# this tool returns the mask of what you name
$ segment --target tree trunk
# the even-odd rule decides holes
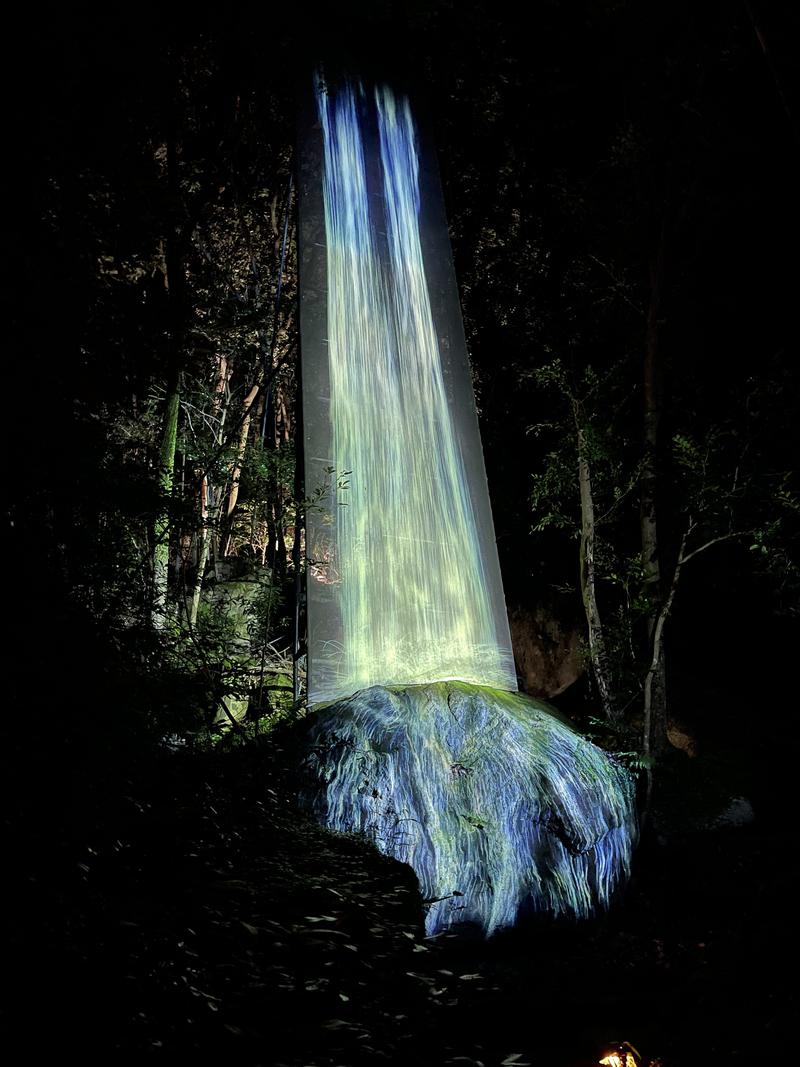
[[[274,487],[273,491],[276,534],[276,570],[279,582],[284,582],[288,568],[289,556],[286,545],[285,536],[284,487],[281,481],[278,454],[287,439],[286,430],[286,412],[285,401],[279,384],[276,388],[275,421],[275,435],[276,457]]]
[[[244,407],[246,414],[242,423],[235,457],[231,472],[231,485],[226,508],[226,535],[222,555],[226,556],[230,550],[233,530],[233,518],[238,499],[242,466],[246,450],[251,420],[251,410],[260,386],[256,383],[245,398]]]
[[[774,60],[763,28],[749,0],[744,0],[744,4],[766,64],[772,77],[777,96],[788,122],[793,137],[796,142],[800,142],[800,131],[790,104],[779,69]]]
[[[649,709],[646,729],[645,750],[660,756],[667,748],[667,700],[663,633],[657,635],[658,621],[661,616],[663,599],[656,503],[658,465],[658,436],[660,416],[659,375],[659,320],[661,308],[666,226],[662,225],[656,257],[651,266],[651,285],[647,319],[643,373],[643,445],[640,506],[641,559],[643,574],[643,589],[648,605],[646,620],[648,643],[651,663],[647,677]],[[661,643],[656,656],[655,642],[658,636]]]
[[[208,561],[210,542],[209,517],[209,483],[208,478],[205,474],[202,479],[200,490],[200,510],[201,526],[199,532],[199,545],[197,555],[197,565],[192,590],[192,598],[189,611],[189,624],[191,629],[195,626],[197,619],[205,569]]]
[[[283,583],[287,574],[288,554],[285,538],[284,529],[285,516],[283,508],[282,487],[276,478],[276,494],[274,511],[275,515],[276,542],[275,567],[278,582]]]
[[[153,627],[159,630],[165,627],[167,619],[167,603],[170,545],[170,518],[166,509],[156,518],[153,560],[153,600],[152,619]],[[180,398],[179,379],[176,373],[169,385],[162,437],[159,453],[159,484],[166,499],[172,495]]]
[[[169,301],[170,345],[166,406],[162,436],[159,452],[159,482],[166,498],[172,495],[180,402],[180,376],[184,355],[184,333],[186,285],[184,262],[184,235],[179,226],[175,223],[170,229],[163,251],[162,274]],[[166,508],[156,519],[154,533],[153,568],[153,605],[151,618],[154,629],[161,630],[166,626],[169,576],[169,548],[171,524],[169,514]],[[167,169],[171,208],[177,215],[177,207],[180,199],[174,131],[170,131],[167,146]]]
[[[302,424],[300,416],[302,402],[301,371],[298,360],[297,375],[297,416],[295,424],[295,456],[294,493],[295,511],[292,553],[294,580],[292,679],[293,699],[297,706],[300,699],[300,686],[299,669],[302,650],[301,631],[301,604],[303,593],[301,554],[301,538],[305,517],[302,505],[304,494],[304,445],[301,430]]]
[[[200,541],[197,566],[189,614],[189,625],[194,628],[197,618],[205,571],[212,546],[214,531],[217,525],[219,508],[209,473],[205,472],[202,476],[200,490],[200,510],[201,514]],[[218,415],[217,429],[214,433],[215,445],[222,445],[224,426],[227,409],[227,386],[229,374],[229,367],[225,356],[221,355],[218,360],[218,373],[212,401],[212,411]]]
[[[580,566],[581,591],[588,627],[589,652],[592,671],[596,684],[604,717],[611,722],[617,721],[618,717],[613,700],[608,668],[606,648],[596,592],[594,553],[596,535],[594,504],[592,493],[590,464],[587,456],[585,435],[582,425],[582,417],[578,403],[573,400],[573,409],[577,430],[578,452],[578,465],[581,511]]]
[[[659,750],[654,746],[657,736],[655,732],[655,717],[659,709],[656,702],[657,686],[660,665],[663,661],[664,649],[664,631],[673,603],[678,586],[682,568],[688,557],[685,552],[688,534],[685,532],[682,539],[675,568],[666,600],[662,603],[655,621],[652,644],[652,655],[644,685],[644,739],[643,748],[646,756],[657,755]]]
[[[265,391],[263,420],[261,430],[262,447],[271,454],[271,468],[267,481],[267,489],[268,497],[265,514],[267,530],[266,550],[264,559],[274,575],[276,571],[277,561],[277,530],[275,518],[275,503],[277,490],[276,461],[274,454],[276,450],[274,409],[273,402],[273,386],[270,382],[266,387]]]

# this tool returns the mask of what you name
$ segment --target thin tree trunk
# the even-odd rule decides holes
[[[219,377],[212,402],[213,410],[218,416],[216,443],[218,449],[224,449],[224,433],[230,398],[229,383],[232,372],[232,368],[225,356],[219,356]],[[221,556],[220,545],[220,522],[222,503],[228,487],[223,483],[214,487],[209,480],[209,513],[211,521],[209,530],[210,548],[214,554],[215,568]]]
[[[173,586],[176,590],[181,588],[187,556],[186,548],[191,546],[191,534],[188,535],[181,524],[175,531],[175,540],[176,546],[173,564]],[[176,486],[179,499],[184,502],[186,494],[186,484],[185,473],[186,463],[185,448],[181,449],[176,446]],[[180,471],[179,479],[177,473],[178,469]]]
[[[152,622],[154,628],[160,630],[165,627],[167,619],[167,603],[170,548],[170,514],[165,510],[156,518],[153,560],[153,599]],[[166,499],[172,495],[180,399],[179,378],[175,373],[169,387],[161,443],[159,451],[159,485]]]
[[[203,578],[209,555],[210,535],[208,520],[209,516],[208,498],[209,490],[208,476],[204,475],[201,482],[200,493],[200,510],[201,526],[199,532],[199,543],[197,565],[192,590],[192,598],[189,613],[189,624],[192,629],[196,624],[203,582]]]
[[[663,678],[664,646],[664,632],[677,590],[683,564],[688,558],[685,553],[688,535],[692,520],[683,534],[676,563],[667,597],[660,606],[654,625],[651,647],[651,658],[644,684],[644,707],[643,752],[647,760],[646,773],[646,793],[642,820],[642,828],[648,817],[652,802],[653,784],[653,758],[664,751],[658,731],[663,707],[661,700],[663,690],[658,690]]]
[[[250,547],[254,559],[258,550],[256,545],[259,510],[259,502],[254,500],[250,526]]]
[[[265,392],[262,428],[262,447],[271,454],[271,469],[267,482],[267,492],[269,498],[266,502],[266,511],[265,515],[267,531],[266,550],[264,560],[274,574],[276,569],[277,559],[277,531],[275,519],[275,502],[277,477],[275,472],[276,460],[274,454],[276,450],[274,417],[273,390],[269,385]]]
[[[200,541],[197,565],[189,613],[189,627],[194,627],[196,623],[202,591],[205,571],[212,547],[214,529],[218,515],[218,504],[215,499],[215,489],[211,481],[210,474],[206,472],[202,475],[200,489],[200,510],[201,514]],[[215,445],[221,445],[227,408],[227,397],[226,386],[228,381],[229,369],[225,356],[220,355],[218,363],[218,375],[212,399],[212,410],[219,415],[218,428],[214,431]]]
[[[651,267],[651,287],[647,318],[643,372],[643,451],[641,473],[640,519],[641,551],[644,593],[648,603],[646,622],[648,641],[653,667],[648,673],[650,721],[646,743],[657,756],[668,748],[666,670],[663,641],[658,655],[654,656],[657,625],[661,614],[663,600],[656,501],[658,468],[658,442],[660,415],[659,362],[659,325],[662,297],[666,227],[662,224],[657,253]]]
[[[301,538],[305,518],[302,502],[304,494],[304,445],[301,430],[302,423],[300,415],[302,402],[302,391],[300,377],[301,371],[298,361],[297,374],[297,417],[295,425],[295,459],[294,490],[295,512],[292,553],[294,580],[292,679],[293,700],[296,706],[300,702],[300,686],[299,669],[302,645],[301,638],[301,604],[303,589],[301,567]]]
[[[795,141],[800,141],[800,130],[796,121],[786,93],[780,72],[774,60],[763,28],[749,0],[744,0],[744,5],[746,9],[764,59],[772,77],[777,96],[788,122],[792,134]]]
[[[180,402],[180,376],[184,355],[184,330],[186,295],[186,285],[184,261],[184,235],[178,225],[172,225],[163,250],[162,274],[169,301],[170,341],[169,367],[165,415],[159,454],[159,483],[166,498],[172,495]],[[166,626],[169,576],[170,517],[166,508],[156,519],[154,533],[153,568],[153,606],[151,619],[154,629],[161,630]],[[174,131],[171,129],[167,144],[167,172],[171,208],[176,213],[180,197],[177,166],[177,148]]]
[[[643,749],[646,756],[657,755],[656,741],[657,691],[656,687],[660,664],[664,656],[664,632],[673,604],[684,565],[697,556],[718,544],[751,535],[753,531],[737,530],[713,537],[688,553],[686,549],[689,538],[696,527],[690,516],[682,537],[667,596],[660,607],[655,623],[650,664],[645,678],[644,689],[644,726]]]
[[[664,630],[671,611],[680,578],[682,567],[686,560],[685,551],[688,533],[684,531],[676,564],[666,599],[660,607],[655,623],[653,636],[651,661],[644,681],[644,731],[643,748],[646,756],[657,755],[655,725],[658,708],[656,703],[657,683],[659,676],[659,668],[664,656]]]
[[[233,517],[238,500],[242,466],[246,450],[251,420],[251,412],[252,406],[259,389],[258,382],[252,388],[245,398],[244,408],[247,413],[241,427],[236,454],[231,473],[231,487],[226,508],[226,517],[227,531],[222,555],[226,557],[231,547],[233,522]]]
[[[284,488],[282,484],[279,471],[278,454],[286,439],[285,432],[285,422],[286,410],[281,388],[276,385],[275,430],[276,460],[275,470],[274,501],[276,536],[276,569],[281,583],[285,580],[289,559],[285,538]]]
[[[285,520],[282,497],[282,487],[279,483],[276,487],[275,512],[276,544],[276,562],[275,567],[278,579],[281,584],[285,579],[287,571],[289,554],[287,549],[284,532],[284,524]]]
[[[586,450],[586,443],[579,404],[573,400],[573,410],[577,429],[578,451],[578,465],[581,511],[580,574],[581,591],[588,627],[590,661],[600,699],[603,715],[608,721],[615,722],[618,718],[614,705],[609,675],[605,642],[596,593],[594,552],[596,531],[594,504],[591,485],[591,472]]]

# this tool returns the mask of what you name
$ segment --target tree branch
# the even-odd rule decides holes
[[[703,552],[714,545],[718,543],[746,536],[754,534],[752,530],[743,530],[731,532],[712,538],[708,541],[685,555],[679,555],[679,560],[680,564],[686,563],[695,556]]]

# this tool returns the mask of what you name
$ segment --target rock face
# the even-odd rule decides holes
[[[632,781],[627,771],[534,699],[453,681],[398,688],[373,687],[320,709],[306,719],[308,781],[301,800],[330,829],[367,835],[381,852],[413,866],[427,907],[426,930],[431,935],[460,922],[478,923],[488,934],[513,924],[523,912],[537,911],[583,917],[607,905],[616,886],[627,877],[636,833]]]
[[[509,622],[515,663],[517,672],[529,694],[545,699],[559,695],[586,672],[579,628],[545,607],[530,610],[524,607],[515,607],[509,611]]]

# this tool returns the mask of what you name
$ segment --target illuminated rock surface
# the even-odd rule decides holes
[[[320,820],[332,830],[365,834],[384,853],[413,866],[428,907],[426,928],[429,935],[464,921],[480,924],[488,934],[513,924],[521,912],[534,911],[583,917],[608,904],[616,885],[628,875],[635,830],[632,781],[626,770],[531,698],[456,682],[392,688],[373,687],[318,710],[310,720],[308,765],[313,783],[305,799]]]

